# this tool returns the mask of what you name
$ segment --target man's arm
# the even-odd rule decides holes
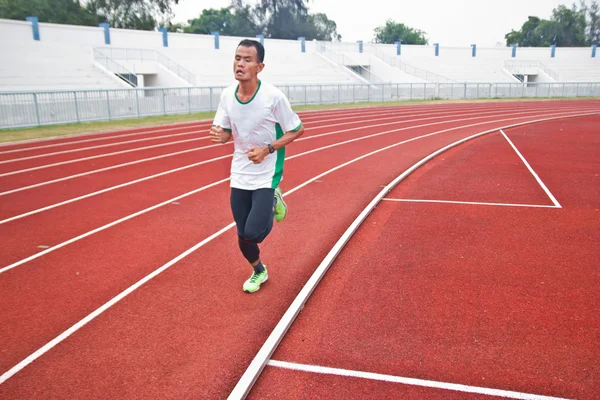
[[[286,132],[285,134],[271,144],[276,151],[284,147],[295,140],[299,137],[304,133],[304,128],[301,124],[298,129]],[[258,164],[262,162],[266,156],[270,154],[268,145],[267,146],[259,147],[252,148],[246,151],[248,157],[253,163]]]

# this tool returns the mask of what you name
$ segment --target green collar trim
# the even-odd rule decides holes
[[[238,97],[237,94],[239,87],[239,83],[237,86],[235,92],[235,97],[238,102],[243,105],[248,104],[255,98],[261,86],[261,83],[263,83],[259,80],[258,86],[254,94],[251,99],[246,102],[242,102]]]

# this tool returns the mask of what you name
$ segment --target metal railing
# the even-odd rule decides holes
[[[157,61],[166,68],[178,76],[192,85],[196,85],[196,76],[191,72],[173,60],[161,53],[156,52],[157,56]]]
[[[196,85],[196,75],[178,63],[162,53],[154,49],[117,48],[107,47],[98,47],[97,50],[114,60],[137,61],[155,61],[191,85]]]
[[[110,57],[105,54],[99,49],[95,48],[93,53],[94,57],[94,61],[116,75],[131,86],[136,87],[138,86],[138,82],[137,75],[133,72],[129,71],[127,68],[115,61]]]
[[[319,42],[317,45],[317,52],[324,57],[337,64],[350,70],[368,81],[372,83],[379,84],[386,82],[375,74],[371,72],[369,68],[354,61],[344,55],[332,50],[325,45],[325,43]]]
[[[404,63],[396,57],[386,54],[381,50],[369,45],[369,50],[371,54],[380,59],[385,63],[391,66],[399,69],[409,75],[420,78],[429,82],[446,83],[457,82],[455,81],[440,75],[412,65]]]
[[[216,110],[223,87],[186,87],[184,88],[147,88],[111,90],[23,92],[0,92],[0,129],[119,119],[161,115],[182,114]],[[590,97],[600,97],[600,82],[582,83],[409,83],[373,84],[307,85],[276,85],[286,94],[292,105],[331,104],[365,102],[381,102],[405,100],[506,98]]]
[[[523,74],[523,69],[532,68],[536,68],[541,70],[548,75],[557,82],[559,79],[559,75],[554,71],[550,68],[541,62],[536,60],[508,60],[504,62],[504,68],[513,74]]]

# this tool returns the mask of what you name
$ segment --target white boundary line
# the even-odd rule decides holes
[[[20,170],[16,170],[3,173],[0,173],[0,177],[8,176],[53,167],[116,155],[151,149],[171,145],[189,142],[197,140],[208,139],[207,135],[206,137],[195,138],[172,142],[161,143],[148,146],[118,151],[110,153],[104,153],[91,156],[48,164],[41,165]],[[400,120],[407,117],[406,115],[382,118],[368,119],[335,124],[319,126],[305,129],[308,132],[317,129],[321,129],[350,124],[393,119],[398,119],[398,121],[394,121],[378,124],[347,129],[329,133],[330,134],[338,133],[369,128],[423,120],[444,118],[444,115],[440,116],[438,115],[431,117],[407,120]],[[497,112],[506,111],[505,109],[497,109],[499,110],[484,112],[470,112],[459,114],[453,114],[457,116],[477,114],[479,116],[483,114],[489,114]],[[539,109],[524,111],[519,114],[532,113],[549,110],[556,110],[556,108],[539,108]],[[324,136],[325,134],[306,136],[299,139],[296,141],[311,139],[309,138]],[[415,117],[431,115],[429,112],[425,114],[418,114],[408,115],[410,118]],[[560,112],[570,110],[581,111],[581,108],[565,108]],[[449,117],[453,116],[451,111],[447,111],[445,116]],[[197,131],[198,134],[204,131]]]
[[[208,129],[210,126],[210,121],[196,123],[192,122],[187,123],[182,126],[177,126],[169,128],[153,127],[148,127],[143,129],[155,129],[153,130],[144,130],[137,132],[125,133],[118,135],[119,131],[111,131],[106,133],[118,134],[114,136],[108,136],[72,141],[68,141],[33,147],[26,147],[0,151],[0,155],[14,153],[23,152],[42,149],[70,145],[76,145],[82,143],[87,143],[96,141],[125,138],[134,136],[149,135],[156,133],[188,129]],[[414,111],[408,110],[396,114],[395,110],[385,109],[381,110],[377,110],[357,116],[356,113],[342,113],[327,115],[311,115],[302,119],[308,124],[318,123],[322,121],[328,122],[356,118],[360,118],[365,116],[396,115],[400,116],[405,114],[409,114]],[[440,111],[450,112],[452,107],[445,107]],[[65,136],[64,138],[72,138],[78,136],[78,134]],[[137,128],[123,129],[123,131],[136,130]],[[323,117],[331,117],[337,118],[329,118],[323,119]],[[63,137],[55,137],[56,140]],[[473,110],[468,108],[464,108],[468,110]],[[15,145],[20,142],[14,142]],[[24,140],[23,144],[27,144]],[[452,110],[457,112],[457,109]],[[508,107],[503,108],[510,109]]]
[[[125,133],[121,135],[79,140],[79,141],[64,142],[34,147],[29,147],[13,149],[5,151],[0,151],[0,155],[5,154],[30,151],[42,149],[62,146],[71,145],[76,145],[81,143],[85,143],[103,140],[117,139],[148,134],[187,129],[204,128],[204,124],[195,124],[195,125],[171,128],[163,129],[158,129],[151,131],[145,131],[129,133]],[[207,128],[210,125],[206,125]]]
[[[412,378],[360,371],[303,364],[282,361],[270,360],[267,365],[274,367],[299,371],[364,379],[374,380],[407,385],[424,387],[456,391],[467,393],[474,393],[493,396],[516,399],[535,400],[567,400],[562,398],[511,391],[458,384]]]
[[[142,147],[132,149],[122,150],[110,153],[104,153],[87,157],[58,162],[51,164],[47,164],[20,170],[13,171],[2,173],[0,173],[0,177],[10,176],[22,173],[34,171],[69,164],[112,156],[157,148],[179,144],[193,142],[193,141],[208,140],[208,135],[203,137],[188,139],[172,142],[163,143]]]
[[[54,246],[0,269],[0,274],[25,263],[33,260],[79,240],[155,209],[196,193],[219,183],[222,183],[230,179],[228,178],[207,185],[145,209],[117,220]],[[518,118],[506,118],[493,121],[488,121],[445,129],[405,140],[383,148],[366,154],[343,164],[330,170],[314,179],[318,179],[322,176],[366,157],[397,146],[424,138],[442,133],[470,127],[509,120],[520,119]],[[333,144],[315,149],[286,158],[288,160],[348,143],[366,139],[366,138],[388,134],[394,132],[417,128],[420,126],[414,126],[388,131]],[[0,222],[2,223],[6,222],[49,209],[93,195],[94,194],[90,194],[58,204],[29,212]],[[289,191],[286,194],[292,193],[305,185],[305,183]],[[547,120],[570,117],[565,115],[557,117],[542,119]],[[587,115],[595,115],[593,114],[577,114],[574,116]],[[112,190],[112,187],[99,192]],[[553,114],[543,114],[539,116],[555,115]],[[526,124],[529,122],[523,122],[515,125]],[[498,131],[497,127],[491,131]],[[141,179],[150,179],[148,177]],[[221,156],[224,158],[229,156]],[[313,182],[311,180],[306,183]]]
[[[501,203],[477,202],[457,201],[435,200],[413,199],[384,198],[383,199],[384,201],[403,202],[428,203],[443,203],[454,204],[475,205],[498,206],[522,207],[543,208],[560,208],[553,205],[539,205],[523,204]]]
[[[210,162],[225,158],[226,156],[219,157],[184,166],[127,182],[74,198],[57,203],[1,220],[0,225],[15,220],[55,208],[67,204],[90,197],[151,179],[198,166]],[[377,133],[348,140],[321,147],[291,156],[286,158],[287,160],[315,152],[350,143],[375,137],[391,133],[447,123],[471,120],[481,118],[479,117],[471,117],[467,118],[457,119],[406,127]],[[363,129],[366,127],[359,127],[338,131],[330,132],[298,139],[297,141],[307,140],[350,131]],[[485,124],[528,117],[512,117],[503,119],[478,123],[459,127],[463,128]],[[434,132],[435,134],[458,129],[460,128],[450,128],[449,130],[445,130]],[[0,196],[18,191],[21,189],[16,189],[11,191],[0,194]],[[210,147],[221,146],[217,144],[198,148],[201,149]],[[26,188],[41,186],[47,183],[41,183]],[[427,120],[432,118],[424,118],[411,121]],[[541,114],[540,116],[555,115],[553,114]],[[107,167],[102,170],[106,170],[113,167]],[[80,177],[88,173],[79,174]],[[377,127],[381,125],[374,125],[371,127]],[[489,116],[490,119],[495,116]],[[48,183],[53,183],[53,181],[49,181]]]
[[[500,132],[505,138],[520,158],[529,170],[539,184],[557,208],[562,208],[559,203],[546,186],[542,181],[538,175],[531,167],[527,161],[512,142],[504,132],[501,128]]]
[[[518,104],[522,104],[528,102],[533,103],[556,102],[557,100],[539,99],[525,99],[513,99],[509,101],[464,101],[460,103],[449,101],[430,104],[395,104],[387,106],[376,106],[346,107],[317,110],[308,110],[296,112],[300,115],[309,115],[321,113],[325,115],[333,115],[337,112],[355,111],[379,109],[403,109],[401,108],[413,109],[430,107],[434,112],[436,107],[442,107],[454,105],[464,106],[481,105],[485,105],[488,107],[492,105],[504,105],[508,106]],[[76,137],[113,134],[125,131],[141,129],[149,129],[161,127],[176,127],[180,125],[199,123],[211,123],[213,119],[199,119],[201,120],[162,124],[158,124],[133,127],[76,133],[72,134],[7,142],[0,143],[0,148],[22,144],[29,144],[53,140],[68,139]],[[594,102],[593,99],[572,99],[558,100],[561,104],[569,102]],[[101,121],[84,121],[87,122],[103,122]],[[53,126],[61,126],[59,125],[50,125]]]
[[[255,382],[277,347],[312,293],[331,265],[353,234],[376,206],[397,184],[426,162],[449,149],[474,138],[503,129],[546,121],[590,115],[599,115],[599,112],[542,119],[509,125],[481,132],[455,142],[432,153],[415,164],[405,171],[384,188],[364,209],[339,239],[316,269],[271,333],[242,376],[228,397],[229,400],[245,399]]]
[[[94,146],[85,147],[42,154],[20,158],[9,159],[0,161],[0,164],[6,164],[16,162],[42,158],[52,156],[72,153],[116,146],[128,144],[144,142],[153,140],[164,139],[195,134],[206,133],[206,130],[192,130],[194,131],[189,131],[160,136],[132,140],[110,143]],[[208,137],[205,137],[206,140]]]
[[[368,205],[336,244],[308,281],[269,337],[228,398],[242,398],[246,396],[274,350],[281,340],[298,313],[324,274],[350,237],[383,196],[389,192],[397,183],[430,158],[446,150],[449,146],[437,151],[411,167],[389,185]],[[1,384],[71,335],[125,297],[196,250],[208,243],[235,226],[235,222],[230,224],[205,239],[151,273],[134,284],[56,337],[0,376],[0,384]],[[417,139],[412,139],[391,145],[351,160],[316,176],[296,187],[286,192],[284,197],[315,181],[328,174],[369,156]],[[542,121],[580,116],[580,115],[550,118],[511,125],[516,126]],[[490,132],[497,131],[496,129],[476,134],[457,142],[453,145]],[[580,114],[582,115],[596,115],[595,114]]]

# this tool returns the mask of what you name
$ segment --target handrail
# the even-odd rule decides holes
[[[504,62],[504,68],[512,72],[512,70],[517,70],[520,68],[537,68],[541,70],[547,74],[556,81],[558,81],[559,77],[557,73],[551,69],[541,62],[536,60],[508,60]]]
[[[348,68],[360,76],[363,76],[358,72],[354,71],[350,66],[355,66],[362,70],[366,71],[368,76],[367,80],[371,83],[380,84],[386,82],[373,73],[366,67],[358,64],[350,59],[344,55],[336,52],[330,49],[322,42],[317,42],[317,52],[321,53],[325,57],[341,66]]]
[[[137,61],[155,61],[187,82],[192,85],[196,85],[196,75],[172,59],[165,55],[154,49],[119,48],[105,47],[99,47],[98,50],[107,55],[114,60]]]
[[[114,73],[133,87],[138,87],[138,82],[137,75],[129,70],[124,66],[118,63],[111,58],[105,54],[98,48],[94,48],[94,60],[104,67],[108,70]]]
[[[446,83],[457,82],[438,74],[426,70],[403,62],[396,57],[391,56],[378,49],[369,46],[369,50],[371,54],[380,59],[387,64],[399,69],[408,74],[431,82]]]

